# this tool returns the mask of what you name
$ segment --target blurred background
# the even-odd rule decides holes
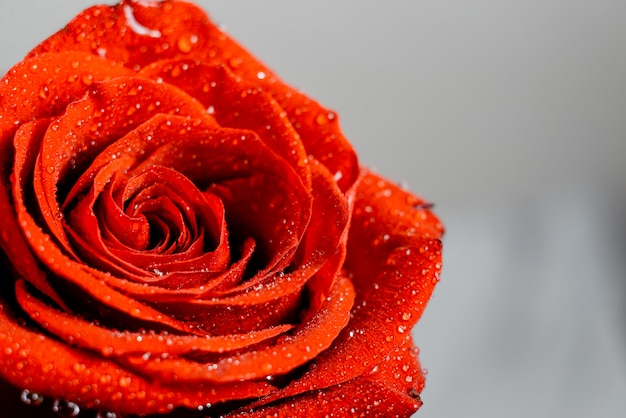
[[[362,162],[432,201],[446,228],[443,277],[414,335],[421,350],[421,360],[429,372],[420,416],[435,418],[458,417],[622,417],[626,408],[626,4],[621,0],[413,0],[340,2],[328,0],[297,2],[286,0],[196,0],[218,23],[287,81],[339,113],[344,131],[359,153]],[[40,41],[57,30],[92,1],[0,0],[0,54],[3,73]]]

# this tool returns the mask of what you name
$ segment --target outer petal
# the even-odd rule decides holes
[[[153,3],[147,8],[144,2],[125,0],[114,6],[96,6],[81,13],[63,29],[36,47],[29,56],[49,51],[72,50],[88,52],[119,62],[137,71],[155,61],[174,59],[190,59],[212,66],[226,64],[234,74],[255,89],[259,86],[271,94],[286,113],[300,135],[308,153],[324,164],[337,179],[342,191],[347,191],[358,178],[359,170],[356,154],[340,130],[337,115],[284,83],[265,66],[219,29],[200,9],[189,3],[174,1]]]
[[[268,402],[316,389],[326,388],[348,381],[364,374],[382,362],[384,358],[403,344],[406,337],[421,315],[439,277],[441,265],[441,243],[439,239],[443,230],[437,218],[424,207],[424,202],[374,174],[364,171],[357,190],[356,201],[348,243],[348,252],[345,268],[355,286],[356,298],[350,321],[335,341],[332,347],[317,357],[308,372],[280,392],[273,394],[261,402]]]
[[[8,306],[0,300],[0,345],[5,348],[0,360],[0,370],[11,385],[58,399],[69,399],[89,408],[97,407],[106,411],[122,411],[133,414],[165,413],[178,406],[196,409],[199,405],[212,404],[232,399],[253,398],[270,393],[273,389],[269,384],[261,382],[249,382],[218,385],[220,386],[198,384],[193,386],[179,386],[147,380],[130,372],[111,361],[92,354],[84,350],[76,349],[17,324],[17,318],[13,317]],[[9,408],[16,403],[8,402]],[[30,416],[30,412],[21,416]]]
[[[0,82],[0,107],[3,111],[0,115],[0,167],[6,170],[11,162],[13,135],[23,123],[40,118],[45,118],[60,113],[68,103],[81,97],[89,86],[95,81],[129,74],[130,70],[88,54],[79,52],[63,52],[56,54],[44,54],[22,61],[11,69]],[[15,218],[13,205],[9,197],[10,186],[7,182],[8,178],[3,177],[0,182],[0,213],[4,215],[0,244],[18,272],[42,290],[49,289],[44,273],[40,271],[19,228]],[[45,290],[45,294],[52,295],[51,290]]]
[[[402,344],[389,354],[369,372],[343,383],[323,389],[314,390],[256,409],[243,408],[240,412],[227,415],[227,417],[297,417],[313,417],[330,416],[340,418],[344,417],[348,418],[365,416],[378,417],[407,417],[416,411],[422,404],[419,394],[424,386],[424,379],[411,338],[407,336]]]

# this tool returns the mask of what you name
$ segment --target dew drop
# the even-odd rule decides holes
[[[175,66],[171,71],[171,76],[174,78],[176,78],[180,76],[182,71],[181,70],[180,66]]]
[[[239,57],[234,57],[229,60],[229,63],[232,68],[236,68],[240,66],[243,62],[243,59]]]
[[[184,53],[187,53],[191,51],[192,47],[192,42],[190,38],[184,37],[180,37],[177,42],[177,46],[180,51]]]
[[[132,381],[130,377],[121,377],[118,382],[120,387],[125,388],[130,386],[131,382]]]
[[[316,123],[319,125],[325,125],[328,123],[328,119],[326,115],[322,113],[320,113],[316,118]]]
[[[36,406],[40,405],[43,401],[43,396],[35,392],[32,392],[27,389],[26,389],[21,392],[20,399],[24,404],[29,405]]]
[[[116,413],[112,412],[99,411],[96,415],[96,417],[94,418],[118,418],[118,416]]]
[[[52,407],[52,411],[56,413],[61,417],[65,418],[69,418],[78,416],[80,412],[80,409],[78,405],[70,401],[64,400],[55,400]]]
[[[161,37],[161,32],[157,30],[148,28],[139,23],[135,18],[133,10],[131,6],[125,5],[123,9],[127,24],[130,29],[134,32],[139,35],[148,36],[153,38],[157,38]]]

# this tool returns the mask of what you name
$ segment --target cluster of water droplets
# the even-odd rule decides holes
[[[81,414],[81,408],[75,403],[69,400],[55,399],[49,406],[47,401],[44,405],[45,398],[41,394],[25,389],[20,393],[20,399],[22,403],[33,408],[42,408],[47,407],[51,408],[52,412],[60,418],[68,418],[79,417]],[[121,418],[117,413],[108,411],[97,411],[94,416],[97,418]]]

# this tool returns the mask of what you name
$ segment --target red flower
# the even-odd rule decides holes
[[[441,225],[423,201],[359,166],[353,149],[341,133],[336,115],[287,85],[222,32],[194,5],[173,1],[152,2],[124,1],[120,5],[91,7],[35,49],[0,81],[0,210],[2,214],[0,262],[5,273],[0,290],[0,388],[4,413],[12,417],[95,410],[102,416],[169,413],[173,416],[308,416],[409,415],[418,408],[424,380],[410,335],[439,276]]]

